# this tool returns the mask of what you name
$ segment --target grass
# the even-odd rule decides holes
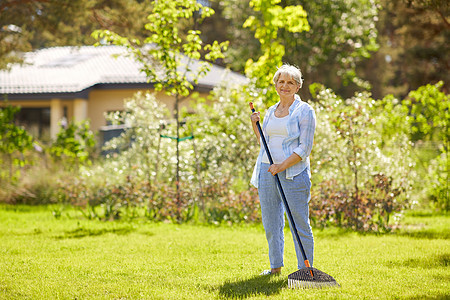
[[[315,267],[333,276],[342,287],[319,290],[292,290],[287,288],[287,275],[295,270],[295,257],[292,238],[286,230],[285,266],[282,277],[260,277],[256,275],[268,266],[267,249],[263,228],[259,225],[249,226],[216,227],[193,225],[178,225],[138,221],[128,222],[101,222],[82,219],[75,210],[65,209],[59,219],[54,218],[50,207],[0,206],[0,299],[227,299],[231,298],[268,299],[448,299],[450,295],[450,242],[449,238],[450,216],[442,216],[410,214],[405,219],[404,229],[394,234],[380,235],[368,234],[364,235],[336,229],[315,230]]]

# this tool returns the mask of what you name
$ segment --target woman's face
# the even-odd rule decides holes
[[[300,86],[289,74],[285,74],[281,73],[276,84],[276,90],[280,97],[284,97],[289,96],[293,97],[298,91],[300,87]]]

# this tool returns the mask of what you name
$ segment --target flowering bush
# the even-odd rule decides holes
[[[190,123],[197,129],[196,134],[200,160],[202,169],[202,177],[206,183],[220,182],[225,181],[236,187],[240,185],[241,189],[248,189],[255,161],[259,151],[258,143],[251,127],[249,102],[253,101],[257,110],[264,111],[261,98],[251,97],[250,91],[244,86],[232,85],[228,83],[224,83],[214,90],[209,103],[201,99],[196,106],[194,115],[189,116]]]
[[[322,226],[329,223],[358,230],[389,230],[390,216],[394,213],[399,213],[408,206],[409,193],[414,175],[412,168],[414,164],[411,158],[411,144],[406,134],[402,131],[391,132],[389,136],[382,134],[386,121],[384,107],[390,104],[388,99],[376,101],[367,93],[360,93],[349,99],[342,99],[329,90],[319,85],[311,85],[311,92],[315,98],[314,106],[318,120],[312,157],[312,165],[313,179],[311,213],[313,220]]]
[[[82,207],[87,217],[113,219],[137,215],[145,210],[145,216],[151,220],[181,222],[200,220],[210,223],[224,223],[254,222],[260,220],[260,209],[256,190],[248,186],[259,147],[251,128],[248,103],[251,98],[259,111],[264,111],[261,98],[255,98],[248,87],[239,87],[225,84],[216,88],[211,99],[199,100],[195,108],[195,114],[183,112],[185,120],[179,135],[183,140],[180,144],[180,183],[181,197],[177,197],[175,178],[175,143],[171,137],[175,137],[175,124],[168,121],[168,111],[150,94],[139,94],[125,103],[126,113],[109,115],[113,121],[126,124],[128,129],[121,137],[111,140],[107,145],[107,149],[121,149],[116,153],[112,153],[94,166],[81,166],[78,179],[60,184],[67,200]],[[361,231],[385,232],[391,230],[403,210],[413,204],[412,188],[418,181],[416,162],[414,158],[414,144],[410,140],[411,121],[408,110],[402,102],[390,96],[380,100],[372,99],[369,93],[359,93],[348,99],[343,99],[321,85],[311,85],[311,92],[314,97],[311,103],[317,114],[317,126],[311,159],[312,181],[311,220],[318,226],[334,225]]]
[[[235,90],[222,85],[219,100],[211,107],[200,100],[197,109],[201,112],[193,116],[186,113],[186,124],[181,129],[181,138],[194,136],[194,140],[187,139],[180,143],[181,162],[180,167],[181,180],[180,185],[181,197],[177,198],[175,182],[175,143],[171,137],[175,136],[175,124],[168,122],[168,110],[150,94],[137,94],[134,98],[126,100],[124,113],[113,113],[108,116],[113,123],[125,124],[128,129],[119,137],[111,140],[105,146],[105,150],[121,150],[108,154],[105,159],[92,167],[82,166],[75,186],[68,182],[61,183],[61,188],[66,190],[68,196],[67,201],[83,208],[87,216],[105,219],[119,218],[127,213],[134,214],[136,208],[145,209],[147,218],[158,221],[169,220],[176,222],[184,222],[202,218],[211,223],[219,223],[226,221],[234,223],[255,221],[259,219],[259,207],[255,190],[249,191],[248,177],[253,167],[252,151],[256,151],[256,141],[248,126],[250,111],[246,102],[239,97]]]

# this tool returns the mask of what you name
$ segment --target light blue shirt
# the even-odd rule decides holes
[[[316,124],[315,112],[311,106],[305,102],[302,101],[298,95],[295,95],[295,99],[289,109],[289,118],[286,125],[288,135],[284,140],[282,144],[282,148],[286,158],[294,153],[298,154],[302,159],[300,162],[286,169],[286,179],[291,180],[306,169],[310,170],[310,162],[309,158],[313,145],[314,135]],[[261,161],[265,151],[263,143],[261,138],[261,145],[259,154],[253,172],[251,184],[257,188],[258,186]],[[267,121],[274,113],[276,108],[280,102],[279,102],[268,109],[264,118],[262,128],[267,144],[269,144],[269,137],[266,132]]]

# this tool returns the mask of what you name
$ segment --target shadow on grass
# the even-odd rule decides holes
[[[431,296],[426,294],[422,295],[420,295],[412,297],[405,298],[405,299],[412,300],[425,300],[429,299],[442,300],[446,299],[447,300],[450,298],[450,293],[446,294],[448,295]]]
[[[411,258],[406,260],[391,262],[390,261],[389,266],[399,267],[420,268],[430,269],[433,268],[445,268],[450,266],[450,251],[449,253],[445,253],[441,255],[437,255],[430,257],[425,257],[421,259]]]
[[[81,238],[89,236],[98,236],[110,233],[121,235],[125,235],[130,233],[136,230],[135,228],[131,227],[110,228],[94,229],[89,229],[81,227],[79,227],[73,230],[67,231],[62,235],[58,236],[54,238],[59,239]]]
[[[219,289],[219,294],[221,298],[241,299],[260,295],[269,296],[274,295],[279,293],[282,289],[287,287],[287,279],[282,276],[255,276],[248,279],[233,281],[229,280],[224,283]]]
[[[395,235],[409,237],[419,239],[450,239],[450,232],[429,231],[423,230],[421,231],[403,231],[394,233]]]

